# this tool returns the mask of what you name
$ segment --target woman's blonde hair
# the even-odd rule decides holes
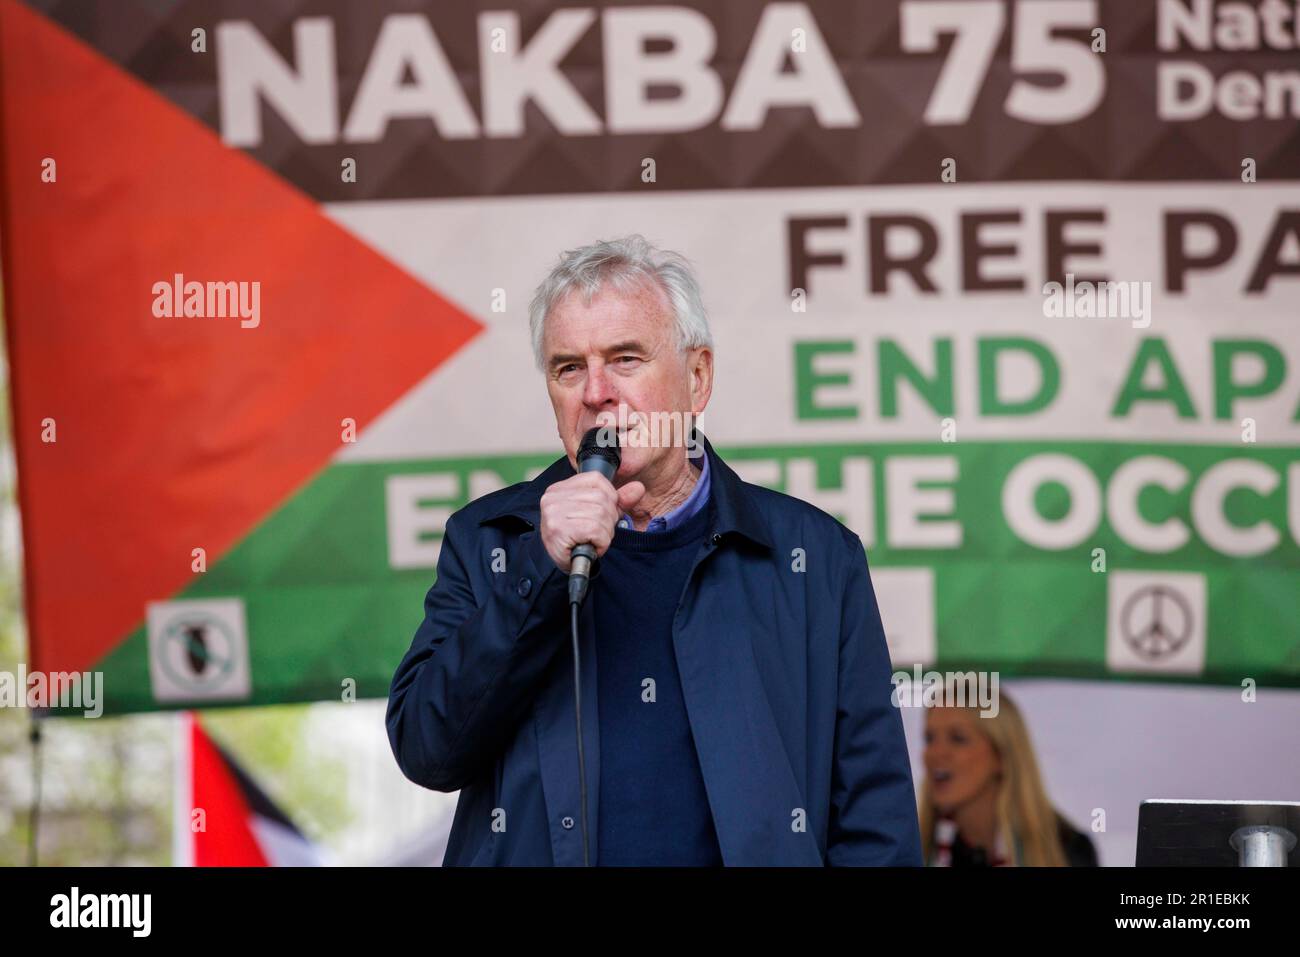
[[[1027,729],[1019,709],[1004,691],[1000,691],[997,713],[989,717],[981,717],[978,707],[957,707],[973,718],[972,724],[988,738],[1001,760],[1001,773],[995,807],[997,833],[1004,839],[1013,859],[1007,862],[1022,866],[1066,866],[1067,862],[1059,835],[1056,812],[1044,789]],[[919,798],[919,813],[924,859],[930,862],[934,847],[934,832],[937,815],[927,774],[923,780]]]

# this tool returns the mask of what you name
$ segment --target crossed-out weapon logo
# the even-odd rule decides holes
[[[157,701],[240,699],[249,697],[251,686],[244,604],[241,599],[210,599],[151,603],[148,608],[150,672],[154,695]]]

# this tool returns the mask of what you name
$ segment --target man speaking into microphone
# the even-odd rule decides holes
[[[460,792],[444,865],[787,866],[922,864],[917,812],[901,716],[893,703],[890,661],[862,542],[838,521],[806,502],[742,481],[694,426],[713,392],[713,344],[699,286],[688,261],[635,235],[567,251],[539,287],[529,310],[532,340],[566,454],[533,480],[487,495],[458,510],[447,522],[435,582],[425,598],[425,616],[392,682],[385,722],[402,773],[423,787]]]

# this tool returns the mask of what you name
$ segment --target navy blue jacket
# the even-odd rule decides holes
[[[829,515],[798,499],[742,481],[699,433],[710,459],[715,526],[700,548],[675,618],[673,637],[683,696],[725,865],[921,865],[919,826],[901,715],[893,704],[890,660],[861,539]],[[410,780],[435,791],[460,791],[444,865],[581,865],[582,846],[567,579],[550,558],[538,534],[540,497],[547,486],[574,474],[563,457],[535,479],[484,496],[454,513],[447,522],[434,584],[425,598],[425,617],[393,678],[385,721],[397,765]],[[597,860],[600,743],[596,694],[597,645],[589,602],[580,617],[581,693],[591,861]]]

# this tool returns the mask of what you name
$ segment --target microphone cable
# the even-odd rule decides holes
[[[583,866],[590,867],[587,809],[587,793],[580,694],[581,675],[579,645],[579,615],[580,601],[572,601],[570,605],[571,613],[571,628],[574,669],[574,690],[576,733],[580,790],[580,823],[582,836]]]
[[[580,695],[581,675],[579,644],[579,610],[587,594],[596,557],[596,549],[588,543],[580,543],[573,548],[569,582],[569,593],[574,674],[574,696],[580,796],[580,813],[584,868],[590,866],[585,761]],[[576,458],[579,472],[598,472],[612,483],[621,461],[621,453],[617,435],[609,427],[588,429],[579,444]]]

